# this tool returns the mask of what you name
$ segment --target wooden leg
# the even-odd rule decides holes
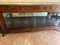
[[[4,35],[7,31],[7,29],[5,21],[2,13],[0,13],[0,24],[2,31],[2,36],[4,36]]]
[[[2,29],[1,30],[2,35],[4,38],[5,35]]]

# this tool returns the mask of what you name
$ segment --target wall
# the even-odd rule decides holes
[[[60,0],[0,0],[0,4],[52,4],[59,3],[60,1]]]

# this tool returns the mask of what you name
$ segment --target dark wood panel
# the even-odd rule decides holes
[[[37,27],[33,28],[35,27],[30,28],[20,29],[19,27],[18,29],[16,28],[10,29],[6,32],[11,33],[15,33],[26,32],[31,32],[44,30],[57,30],[58,26],[57,28],[53,26],[40,26],[42,27]]]

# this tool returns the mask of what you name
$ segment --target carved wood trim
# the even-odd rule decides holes
[[[56,5],[0,5],[0,12],[52,12],[56,11],[56,7],[57,9]]]

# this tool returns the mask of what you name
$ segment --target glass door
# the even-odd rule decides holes
[[[7,12],[9,13],[3,13],[3,15],[5,19],[6,24],[8,28],[29,28],[34,27],[47,26],[59,26],[60,24],[60,13],[56,12],[23,12],[15,13],[11,13]]]

